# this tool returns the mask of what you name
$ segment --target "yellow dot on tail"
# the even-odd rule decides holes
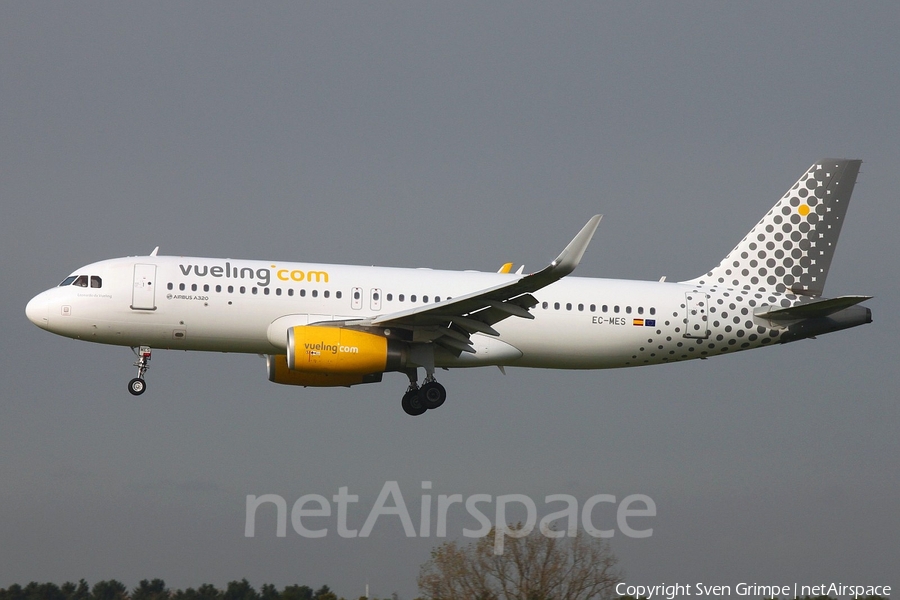
[[[798,207],[798,213],[802,216],[806,216],[810,213],[810,208],[807,204],[803,204]]]

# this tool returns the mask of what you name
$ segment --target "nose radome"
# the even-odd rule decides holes
[[[49,303],[46,295],[42,293],[31,299],[27,304],[25,310],[27,318],[33,323],[39,327],[47,329],[49,322]]]

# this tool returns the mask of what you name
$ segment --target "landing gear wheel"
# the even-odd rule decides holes
[[[431,381],[423,385],[419,391],[419,397],[420,403],[428,409],[434,409],[439,407],[446,401],[446,390],[441,384],[436,381]]]
[[[427,409],[422,403],[420,398],[418,389],[408,390],[403,396],[401,403],[403,410],[409,415],[414,416],[418,416],[425,413]]]
[[[135,396],[141,395],[146,389],[146,384],[144,380],[140,378],[135,378],[130,381],[128,385],[128,389],[131,394]]]
[[[143,394],[147,386],[144,377],[149,368],[149,364],[151,357],[151,348],[147,346],[131,347],[138,360],[132,365],[138,368],[137,377],[129,381],[128,385],[128,389],[131,394],[135,396]]]

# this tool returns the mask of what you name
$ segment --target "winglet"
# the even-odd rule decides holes
[[[562,252],[550,265],[554,274],[558,274],[561,277],[571,273],[579,263],[600,222],[602,215],[594,215],[585,225],[566,247]]]
[[[506,274],[510,272],[513,266],[513,263],[510,262],[504,263],[498,271],[498,273]]]
[[[159,246],[156,246],[149,256],[157,256],[157,254],[159,250]]]

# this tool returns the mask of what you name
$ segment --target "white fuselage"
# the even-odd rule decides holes
[[[69,284],[47,290],[34,298],[27,307],[28,318],[43,328],[71,338],[122,346],[265,354],[285,354],[287,328],[322,321],[362,319],[432,304],[516,279],[515,274],[157,256],[105,260],[78,269],[73,276],[87,276],[88,287]],[[455,367],[492,365],[579,369],[594,369],[645,365],[711,356],[775,342],[780,332],[753,314],[762,305],[789,306],[797,301],[793,295],[745,292],[688,283],[649,282],[566,277],[534,293],[539,305],[531,309],[534,319],[510,317],[493,325],[500,337],[476,333],[471,337],[476,353],[439,352],[435,356],[436,367]]]

